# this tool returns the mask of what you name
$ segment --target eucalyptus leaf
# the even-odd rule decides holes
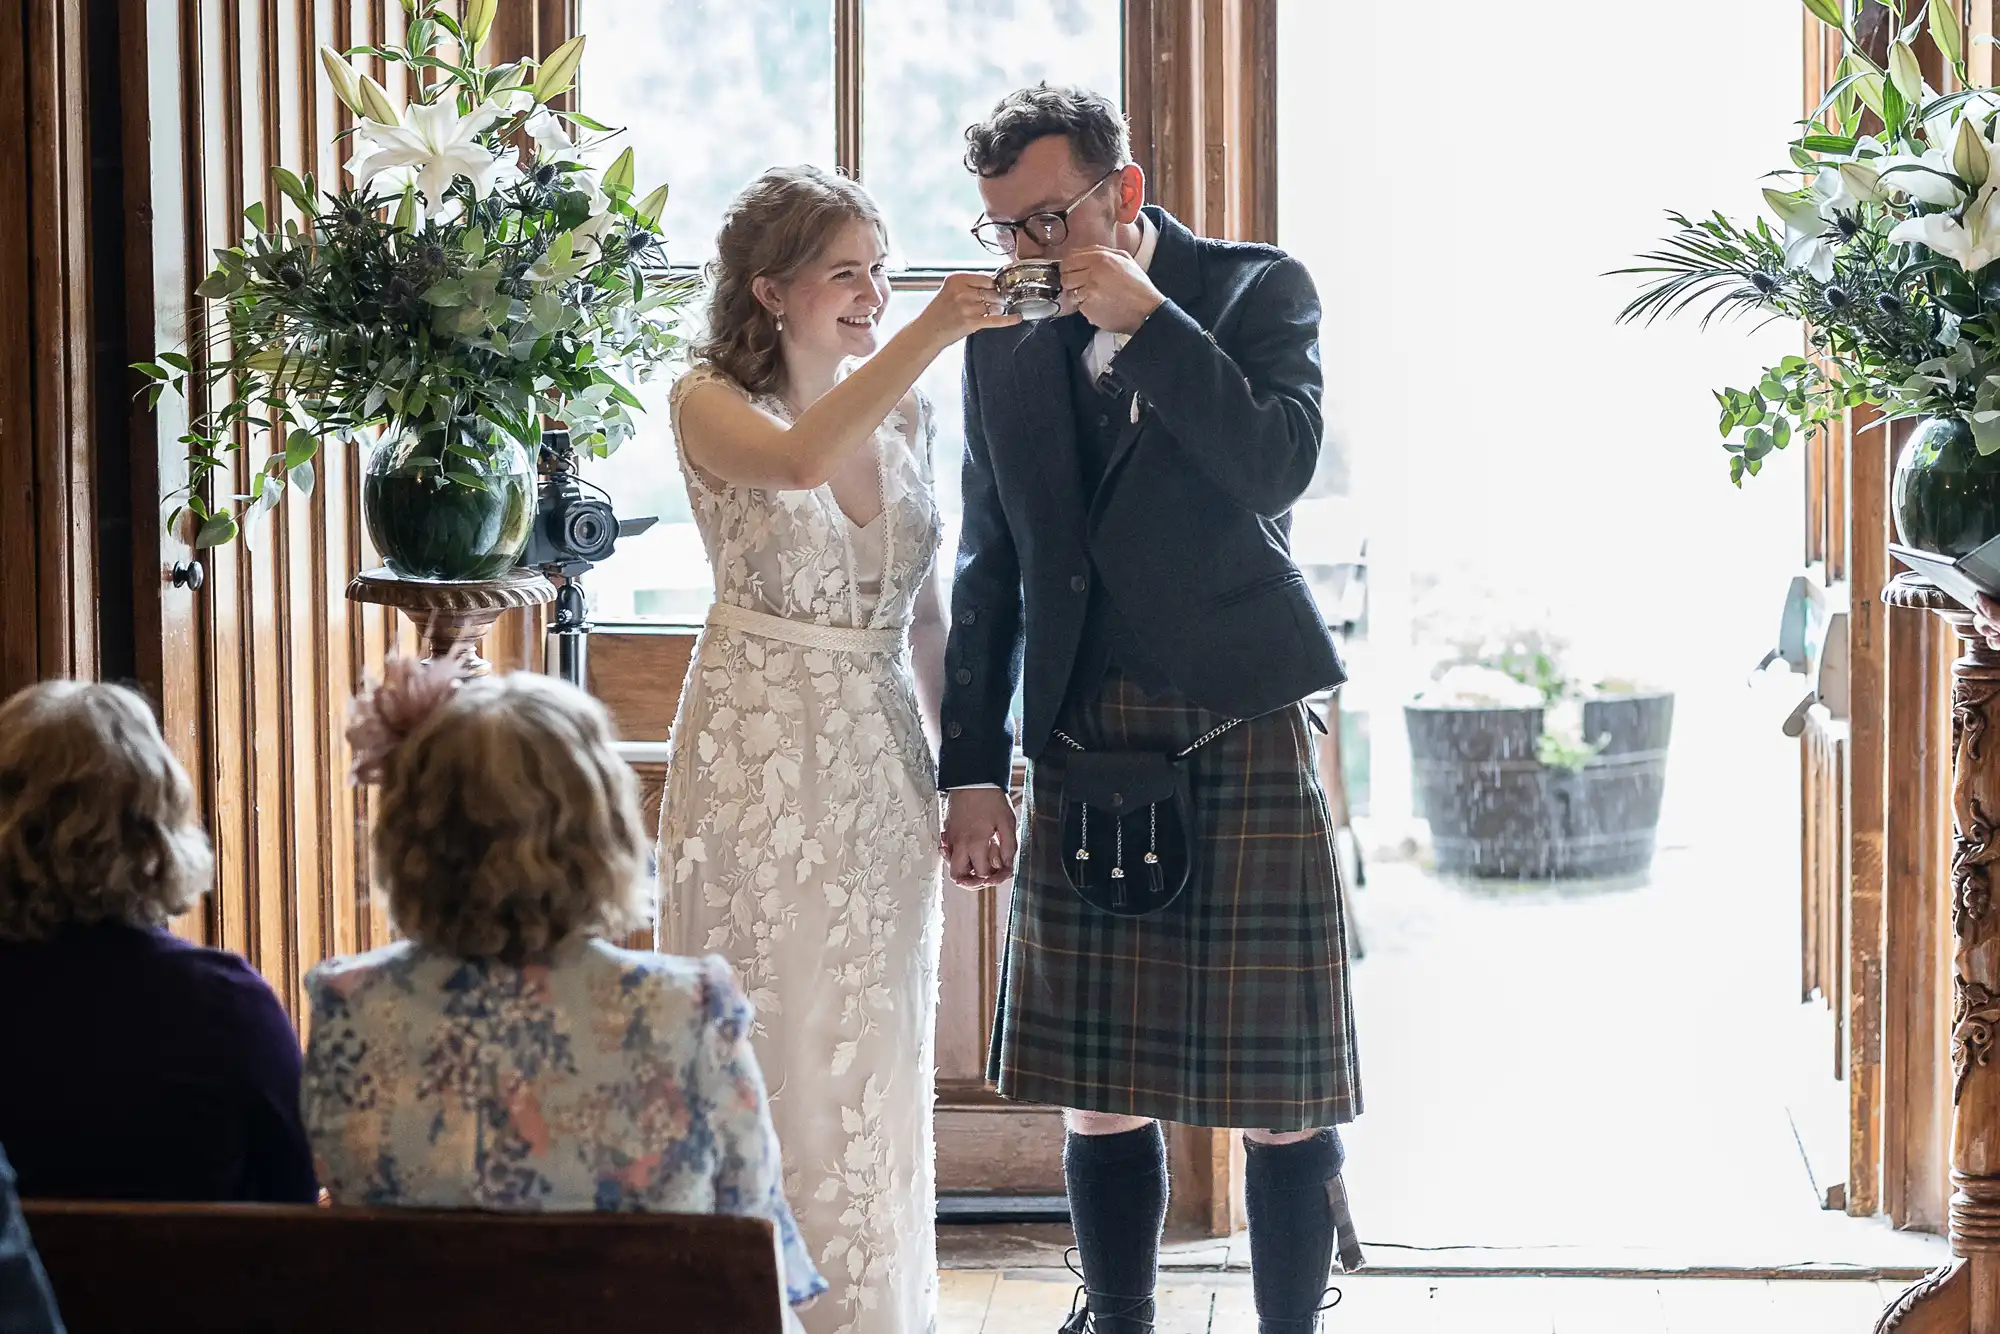
[[[1977,452],[1984,457],[2000,451],[2000,411],[1971,413],[1970,424]]]
[[[262,232],[266,226],[266,214],[264,206],[260,200],[252,203],[243,210],[243,216],[255,230]]]
[[[196,534],[194,545],[198,548],[208,548],[226,544],[238,535],[237,523],[232,514],[225,510],[210,516],[203,521]]]
[[[291,430],[286,439],[286,446],[284,458],[285,466],[290,469],[305,463],[315,456],[319,448],[319,440],[310,432],[302,428]]]

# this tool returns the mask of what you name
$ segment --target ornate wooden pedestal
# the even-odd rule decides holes
[[[2000,840],[1993,821],[2000,808],[2000,656],[1973,633],[1970,613],[1932,584],[1905,573],[1884,589],[1883,600],[1893,607],[1939,614],[1958,634],[1962,649],[1953,666],[1951,791],[1954,833],[1949,891],[1953,934],[1953,1009],[1950,1048],[1953,1071],[1953,1101],[1949,1235],[1957,1260],[1913,1284],[1877,1320],[1877,1334],[2000,1334],[2000,1067],[1991,1062],[2000,1012],[2000,914],[1992,911],[1992,864],[2000,858]]]
[[[504,611],[552,602],[556,591],[547,579],[534,570],[518,569],[495,581],[451,583],[404,580],[384,568],[361,572],[349,584],[346,595],[350,600],[399,608],[425,638],[428,658],[442,657],[462,647],[468,651],[473,675],[486,675],[492,668],[479,653],[487,632]]]

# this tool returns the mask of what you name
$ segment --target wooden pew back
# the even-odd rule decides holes
[[[26,1217],[70,1334],[122,1334],[143,1330],[199,1330],[209,1334],[490,1334],[496,1331],[728,1334],[778,1334],[782,1327],[776,1257],[769,1223],[739,1217],[660,1214],[509,1214],[392,1209],[326,1209],[292,1206],[26,1201]]]

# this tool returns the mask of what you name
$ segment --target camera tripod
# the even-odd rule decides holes
[[[578,574],[551,574],[551,580],[557,589],[554,605],[554,616],[547,629],[544,671],[580,689],[586,689],[588,637],[592,629],[587,617],[587,602]]]

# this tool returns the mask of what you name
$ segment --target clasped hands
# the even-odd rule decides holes
[[[995,886],[1013,876],[1017,849],[1016,813],[1006,790],[995,787],[958,788],[948,793],[946,813],[939,848],[953,882],[965,888],[978,889]]]

